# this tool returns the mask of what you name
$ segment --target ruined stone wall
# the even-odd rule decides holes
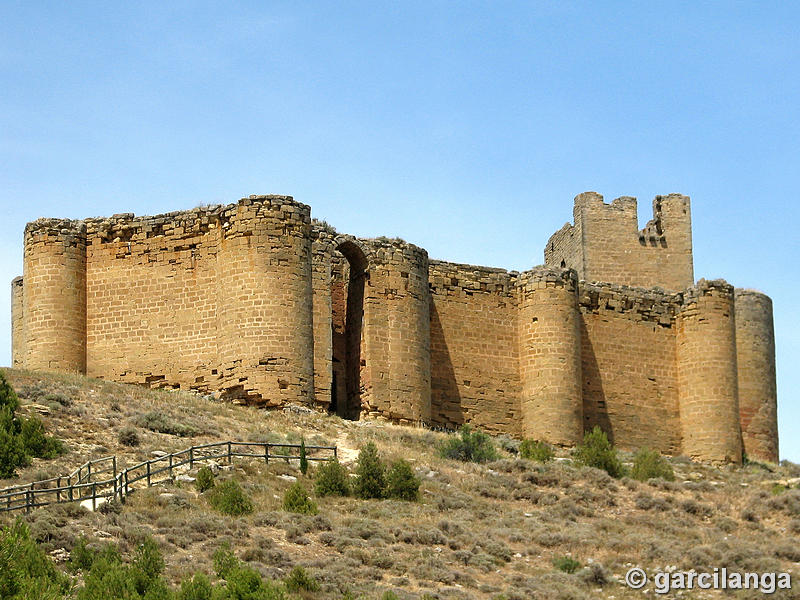
[[[749,458],[777,462],[778,458],[777,402],[774,329],[772,313],[772,302],[766,295],[752,290],[735,289],[736,342],[739,408],[744,450]]]
[[[679,454],[681,449],[681,431],[678,398],[674,317],[680,310],[682,299],[681,294],[667,294],[654,290],[637,289],[607,284],[581,284],[580,295],[584,427],[588,431],[598,424],[617,446],[628,449],[651,447],[672,455]]]
[[[545,264],[553,268],[572,269],[580,275],[585,272],[582,221],[580,214],[576,208],[575,224],[566,223],[563,227],[551,236],[545,249]]]
[[[541,267],[521,274],[518,279],[519,306],[518,317],[519,369],[522,389],[520,399],[523,435],[561,445],[574,445],[583,438],[583,422],[580,315],[577,304],[578,282],[574,271]]]
[[[86,228],[83,222],[57,219],[40,219],[27,225],[25,231],[24,258],[24,295],[25,367],[29,369],[86,373]]]
[[[11,305],[12,347],[12,368],[24,368],[26,345],[24,311],[24,294],[23,277],[16,277],[11,284]]]
[[[694,280],[692,254],[690,201],[688,197],[677,194],[656,197],[653,203],[653,218],[643,230],[638,229],[636,198],[627,197],[616,198],[611,204],[604,203],[602,196],[592,191],[576,196],[574,208],[574,226],[566,225],[551,237],[545,249],[545,262],[547,266],[572,268],[576,270],[581,280],[603,282],[639,287],[661,287],[668,290],[678,291],[692,285]]]
[[[742,439],[738,401],[734,293],[733,287],[721,280],[707,281],[701,279],[696,286],[686,291],[683,308],[676,320],[676,351],[680,416],[682,435],[682,452],[690,457],[723,462],[742,462]]]
[[[431,419],[434,424],[454,428],[467,421],[486,430],[503,432],[521,436],[519,397],[520,393],[517,334],[517,299],[514,287],[517,274],[502,270],[430,260],[429,275],[431,298]]]

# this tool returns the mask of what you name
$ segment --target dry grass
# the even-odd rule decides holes
[[[510,456],[486,465],[457,463],[436,457],[434,446],[444,434],[374,422],[350,422],[325,415],[298,415],[220,403],[190,393],[144,389],[73,376],[6,371],[20,395],[24,410],[33,410],[32,403],[49,406],[46,428],[68,442],[69,453],[52,461],[37,460],[8,485],[67,471],[87,459],[114,453],[128,464],[150,457],[153,450],[174,451],[190,445],[226,439],[299,441],[302,435],[308,444],[338,444],[343,462],[351,470],[359,447],[372,440],[386,460],[407,458],[422,480],[420,503],[331,497],[316,498],[319,515],[290,514],[281,510],[281,498],[295,476],[311,491],[313,481],[285,462],[240,461],[218,474],[218,481],[235,478],[254,502],[254,514],[233,518],[216,513],[191,483],[170,483],[135,492],[121,510],[91,513],[67,504],[41,509],[26,517],[45,549],[71,548],[78,536],[85,533],[93,542],[114,541],[127,553],[146,535],[153,535],[165,553],[168,577],[174,582],[199,569],[212,575],[211,554],[222,542],[229,541],[238,556],[269,577],[284,577],[296,564],[304,567],[323,584],[318,598],[341,598],[346,591],[372,599],[391,589],[400,598],[420,598],[426,593],[435,598],[642,598],[619,582],[630,565],[638,564],[648,570],[726,567],[741,570],[797,570],[800,553],[800,489],[773,490],[775,481],[799,476],[794,466],[720,468],[673,459],[677,482],[617,480],[598,470],[574,467],[563,452],[557,460],[544,466]],[[137,425],[147,413],[159,413],[170,422],[191,427],[197,433],[189,438],[157,432]],[[569,574],[555,569],[553,560],[570,556],[588,568]],[[121,429],[135,428],[140,443],[135,447],[119,442]],[[723,597],[712,591],[683,597]]]

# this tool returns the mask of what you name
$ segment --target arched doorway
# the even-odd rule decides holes
[[[365,281],[368,276],[368,261],[363,250],[353,240],[345,240],[337,245],[332,258],[331,279],[332,337],[332,377],[330,411],[344,418],[357,420],[361,414],[362,370],[365,365],[362,355],[362,337],[364,310]]]

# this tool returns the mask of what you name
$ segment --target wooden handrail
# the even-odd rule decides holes
[[[300,460],[300,454],[270,454],[270,448],[301,448],[301,444],[222,441],[195,446],[141,462],[118,471],[117,458],[113,455],[87,461],[67,476],[61,476],[0,489],[0,512],[23,510],[27,512],[37,507],[66,502],[91,500],[94,511],[98,499],[118,498],[122,503],[133,490],[129,485],[146,479],[148,488],[154,483],[152,478],[167,471],[170,479],[174,477],[174,470],[187,464],[192,468],[194,463],[217,459],[227,459],[230,465],[234,457],[251,458],[263,458],[267,463],[271,459]],[[306,451],[328,450],[334,453],[329,457],[305,456],[310,461],[327,461],[336,459],[338,454],[337,446],[311,446],[305,446]],[[263,453],[237,452],[233,449],[240,446],[263,448]],[[197,454],[197,450],[225,447],[223,454]],[[98,480],[96,476],[111,472],[112,477]],[[110,468],[91,468],[97,465],[110,462]],[[175,457],[187,455],[188,459],[175,461]],[[42,486],[57,481],[56,487]],[[154,465],[162,462],[166,465],[153,469]],[[143,473],[136,475],[135,470],[144,469]],[[92,491],[90,495],[83,495],[86,490]],[[45,498],[49,493],[55,500]],[[66,478],[67,486],[61,485]]]

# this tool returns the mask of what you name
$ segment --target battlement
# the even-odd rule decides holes
[[[252,219],[269,214],[287,222],[310,224],[310,206],[294,201],[291,196],[275,195],[252,195],[241,199],[237,203],[201,206],[188,210],[171,212],[153,216],[136,216],[132,213],[121,213],[110,217],[88,218],[77,223],[83,223],[87,236],[102,243],[111,243],[135,241],[142,241],[161,236],[172,238],[189,238],[208,233],[213,230],[221,230],[225,236],[233,236],[251,231],[253,227]]]
[[[642,230],[638,229],[637,200],[632,197],[620,197],[607,204],[601,195],[594,192],[586,192],[575,197],[573,212],[574,224],[568,223],[551,236],[545,248],[545,264],[552,267],[571,268],[577,270],[580,280],[607,282],[639,287],[659,287],[674,291],[681,290],[693,284],[690,202],[688,197],[678,194],[656,197],[653,201],[653,217]]]
[[[502,269],[436,260],[430,260],[429,265],[429,276],[431,292],[441,294],[464,294],[468,296],[475,294],[495,294],[499,296],[511,297],[519,274],[514,271],[509,271]]]
[[[538,289],[553,288],[562,288],[572,293],[576,293],[578,282],[577,272],[573,269],[566,269],[544,265],[540,265],[519,274],[516,282],[517,286],[523,293]]]

